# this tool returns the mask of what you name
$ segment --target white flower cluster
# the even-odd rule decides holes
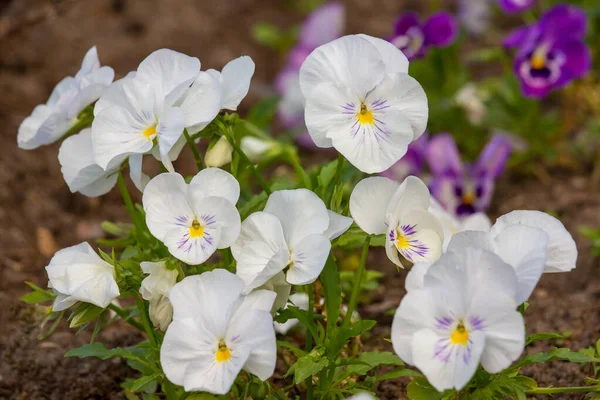
[[[19,130],[19,144],[26,149],[53,142],[68,130],[79,111],[97,99],[92,127],[64,140],[58,155],[69,189],[93,197],[111,190],[121,165],[128,157],[133,180],[142,192],[146,226],[152,235],[164,244],[171,256],[189,265],[204,264],[218,249],[230,248],[236,263],[236,274],[220,269],[184,278],[164,260],[141,263],[140,270],[149,275],[141,282],[140,295],[150,303],[150,317],[156,328],[166,331],[159,355],[166,378],[188,390],[227,394],[242,368],[264,381],[274,373],[276,358],[275,331],[287,332],[297,321],[274,325],[272,314],[290,302],[304,310],[309,307],[306,295],[298,292],[290,296],[293,287],[315,283],[330,256],[331,241],[346,232],[354,222],[369,235],[384,235],[386,254],[395,265],[414,264],[406,279],[407,292],[394,318],[391,335],[395,351],[406,362],[419,368],[437,390],[465,387],[479,365],[493,373],[508,367],[524,350],[524,321],[516,307],[528,299],[543,272],[563,272],[575,267],[577,251],[572,237],[557,219],[537,211],[516,211],[502,217],[492,226],[485,216],[458,222],[430,198],[429,190],[420,179],[410,176],[400,184],[383,177],[368,177],[357,184],[349,199],[350,218],[331,211],[315,193],[307,189],[277,190],[269,196],[263,211],[255,212],[242,221],[237,206],[241,186],[232,174],[217,168],[204,168],[188,182],[171,166],[185,143],[184,129],[193,134],[207,126],[222,109],[235,110],[248,91],[255,64],[246,56],[228,63],[222,71],[200,71],[200,60],[166,49],[155,51],[123,79],[112,83],[112,69],[100,67],[94,47],[86,56],[81,71],[57,86],[46,106],[39,106]],[[306,99],[306,124],[317,145],[334,147],[359,169],[368,173],[386,170],[405,154],[408,145],[423,133],[427,120],[427,101],[421,86],[407,74],[409,63],[400,51],[385,41],[363,35],[350,35],[315,49],[300,69],[300,84]],[[120,295],[115,267],[98,256],[86,242],[57,252],[47,267],[49,285],[57,294],[53,310],[63,310],[81,301],[105,308]],[[152,153],[169,171],[150,179],[142,173],[142,156]]]

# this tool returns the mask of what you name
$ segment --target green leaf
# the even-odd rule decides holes
[[[305,326],[315,338],[319,337],[316,326],[313,319],[309,316],[308,311],[302,310],[295,306],[288,306],[288,307],[280,311],[276,317],[274,318],[275,322],[282,323],[286,322],[289,319],[295,318],[299,320],[301,324]],[[313,317],[323,317],[317,315],[313,314]]]
[[[69,350],[63,357],[77,357],[81,358],[90,357],[95,357],[100,359],[105,360],[114,356],[113,351],[109,349],[106,349],[104,345],[100,343],[96,343],[92,344],[87,344],[80,347]]]
[[[323,285],[324,290],[323,294],[325,299],[325,306],[327,314],[327,336],[331,336],[335,330],[339,315],[339,311],[341,304],[341,295],[340,276],[335,262],[332,256],[329,256],[323,270],[320,275],[320,280]]]
[[[54,300],[55,296],[51,290],[46,290],[39,288],[30,282],[26,282],[31,288],[35,287],[33,291],[22,296],[18,299],[24,302],[30,304],[35,304],[44,302]]]
[[[335,176],[338,162],[338,160],[333,161],[328,163],[323,166],[320,171],[317,179],[318,183],[318,188],[320,188],[320,192],[323,198],[330,184]]]
[[[527,337],[526,342],[526,346],[536,341],[550,339],[564,339],[566,336],[562,334],[549,332],[550,333],[539,333],[533,334]]]
[[[543,352],[527,355],[514,366],[519,368],[528,365],[536,363],[545,363],[549,361],[566,361],[578,363],[596,363],[600,362],[600,359],[592,355],[581,352],[574,352],[567,348],[554,348],[547,352]]]
[[[400,358],[396,355],[390,352],[383,352],[374,351],[370,352],[362,352],[358,358],[364,365],[355,365],[348,367],[346,372],[350,374],[356,374],[363,375],[372,369],[381,365],[386,365],[403,366],[404,364]]]
[[[444,394],[439,392],[429,384],[429,382],[424,378],[415,378],[407,387],[407,395],[409,399],[414,400],[439,400],[443,398]]]
[[[88,303],[83,303],[76,309],[70,317],[71,321],[69,327],[72,328],[80,327],[90,322],[100,315],[105,309],[96,306]]]
[[[278,341],[276,342],[279,347],[281,347],[286,348],[293,352],[295,355],[301,357],[307,354],[304,350],[302,350],[290,343],[285,341]]]
[[[247,115],[246,120],[259,128],[266,128],[273,120],[278,107],[280,98],[277,96],[271,96],[263,99],[257,104],[251,108]],[[259,134],[259,137],[265,139],[269,139],[270,137],[263,134],[265,132],[253,130],[250,132],[254,134]],[[247,123],[242,125],[249,131],[250,130]]]
[[[378,378],[377,380],[380,381],[391,379],[395,379],[401,377],[407,376],[414,377],[422,377],[421,373],[417,371],[409,369],[398,369],[387,373]]]
[[[322,346],[318,346],[308,354],[298,359],[290,368],[284,377],[294,374],[294,383],[298,384],[309,377],[317,374],[329,365],[329,360],[323,356],[326,350]]]
[[[149,386],[156,385],[156,379],[161,375],[159,374],[152,374],[154,375],[147,376],[143,376],[133,382],[130,388],[131,391],[136,392],[145,391],[143,390],[148,389]]]
[[[265,205],[268,195],[264,192],[262,192],[258,195],[254,196],[245,204],[239,209],[242,220],[252,213],[259,210],[263,209]]]
[[[330,338],[326,344],[327,350],[327,356],[331,361],[335,360],[350,338],[358,336],[371,329],[376,325],[376,321],[368,320],[361,320],[347,327],[336,330],[335,335]]]

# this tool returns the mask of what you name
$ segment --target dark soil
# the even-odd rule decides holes
[[[65,326],[61,326],[55,335],[42,343],[36,339],[44,310],[15,300],[26,291],[25,279],[44,287],[47,282],[44,267],[56,250],[83,241],[103,237],[99,223],[105,219],[127,221],[117,192],[95,200],[71,194],[63,181],[57,157],[58,144],[33,151],[23,151],[16,148],[16,128],[37,104],[45,101],[54,85],[64,76],[75,72],[85,51],[97,44],[102,63],[113,66],[121,77],[154,49],[167,47],[200,57],[204,68],[219,68],[232,58],[245,54],[251,55],[257,65],[251,96],[244,103],[249,104],[270,90],[270,82],[282,63],[281,56],[254,43],[249,33],[254,22],[268,21],[285,29],[302,17],[291,10],[292,1],[244,0],[199,1],[191,0],[86,0],[16,0],[0,2],[0,132],[4,144],[0,149],[0,355],[0,399],[121,399],[120,382],[136,374],[120,361],[102,361],[61,357],[67,350],[90,341],[88,332],[77,336]],[[600,283],[589,243],[577,230],[583,225],[600,227],[600,198],[588,178],[558,171],[542,180],[505,177],[498,186],[492,212],[496,216],[515,209],[538,209],[556,213],[575,236],[580,253],[577,269],[571,273],[545,276],[532,296],[526,318],[529,332],[572,331],[571,337],[564,344],[575,350],[593,345],[600,336]],[[405,271],[399,271],[380,254],[374,253],[369,260],[370,267],[386,273],[381,287],[373,293],[370,305],[361,310],[363,317],[377,319],[379,323],[363,347],[391,351],[389,328],[392,319],[384,314],[396,307],[404,293]],[[385,35],[393,19],[403,8],[404,2],[396,0],[362,0],[349,2],[349,31]],[[580,385],[588,372],[574,364],[554,363],[550,365],[530,367],[525,371],[543,386]],[[120,323],[102,332],[100,340],[110,347],[134,344],[142,337]],[[404,398],[406,379],[380,383],[377,389],[382,399]],[[177,165],[183,172],[192,173],[194,163],[185,158]],[[532,352],[548,349],[556,343],[540,342],[527,351]]]

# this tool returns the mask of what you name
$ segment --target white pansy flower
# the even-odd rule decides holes
[[[441,256],[444,237],[442,226],[434,214],[428,211],[430,204],[430,194],[428,188],[420,179],[410,175],[400,185],[395,181],[382,177],[373,177],[364,179],[355,186],[350,198],[350,212],[359,227],[370,235],[386,234],[386,252],[390,260],[398,266],[402,266],[399,254],[412,263],[423,262],[433,262]]]
[[[46,269],[49,280],[49,287],[53,289],[57,295],[53,305],[53,311],[62,311],[79,301],[92,304],[105,309],[120,293],[115,277],[115,271],[114,266],[104,261],[101,257],[97,255],[88,243],[84,242],[77,245],[60,250],[54,255]]]
[[[189,276],[175,285],[170,293],[170,299],[174,309],[173,320],[167,330],[160,351],[160,361],[166,376],[171,382],[183,386],[186,392],[203,391],[215,394],[227,394],[239,373],[243,369],[264,381],[273,375],[276,361],[276,341],[272,317],[270,312],[276,293],[264,290],[253,292],[247,296],[243,296],[244,282],[233,274],[223,269],[217,269],[200,275]]]
[[[402,52],[387,41],[365,35],[348,35],[319,47],[308,56],[300,70],[300,87],[306,100],[305,121],[309,132],[316,145],[323,148],[334,147],[356,167],[365,173],[377,173],[387,170],[405,154],[410,143],[420,137],[425,130],[428,117],[427,98],[420,84],[408,75],[408,61]]]
[[[204,160],[206,167],[221,167],[231,162],[232,158],[233,147],[232,146],[224,135],[219,138],[219,139],[213,146],[206,151]]]
[[[91,129],[87,128],[79,133],[69,137],[63,141],[59,150],[58,157],[61,167],[61,171],[66,182],[71,192],[78,192],[89,197],[96,197],[105,194],[111,190],[116,183],[118,177],[119,165],[111,166],[105,170],[95,163],[93,152],[91,136]]]
[[[160,262],[140,262],[141,270],[146,274],[150,274],[141,282],[140,291],[141,296],[150,303],[149,310],[150,317],[154,325],[163,331],[165,331],[171,321],[173,312],[171,304],[168,297],[170,291],[177,281],[178,273],[177,269],[167,269],[165,261]]]
[[[516,308],[517,279],[513,268],[491,252],[475,248],[463,248],[458,252],[448,252],[429,268],[425,275],[423,288],[411,291],[403,298],[395,315],[392,327],[392,341],[395,352],[408,364],[416,366],[438,391],[454,388],[460,390],[467,384],[476,371],[479,364],[489,373],[497,373],[506,368],[521,355],[525,343],[525,330],[523,318]]]
[[[308,310],[309,304],[309,296],[305,293],[300,292],[292,294],[289,298],[289,302],[285,306],[286,309],[290,305],[295,306],[302,310]],[[275,322],[274,324],[275,330],[278,334],[285,335],[288,331],[296,326],[299,322],[299,320],[294,318],[290,318],[285,323],[281,323]]]
[[[367,392],[361,392],[347,398],[345,399],[348,400],[376,400],[377,398]]]
[[[249,56],[243,56],[233,60],[226,64],[221,72],[211,69],[200,73],[194,83],[184,96],[180,106],[186,117],[186,126],[189,133],[194,134],[205,128],[218,114],[221,109],[235,111],[248,92],[255,69],[255,64]]]
[[[160,159],[169,171],[173,171],[171,152],[182,136],[186,123],[186,114],[177,104],[200,73],[200,60],[168,49],[162,49],[154,52],[141,62],[136,72],[114,83],[98,102],[94,110],[95,118],[92,125],[92,137],[95,160],[101,167],[106,168],[111,164],[122,162],[127,156],[131,156],[132,178],[141,175],[141,157],[153,150],[156,142]],[[141,181],[134,180],[139,189],[143,189]]]
[[[336,215],[332,217],[321,199],[314,193],[306,189],[276,191],[269,196],[264,211],[251,214],[242,224],[242,230],[237,240],[230,249],[237,262],[237,274],[246,284],[246,292],[258,287],[289,266],[286,275],[287,282],[296,285],[302,285],[314,282],[323,269],[331,247],[331,238],[346,231],[353,221],[349,218]]]
[[[482,231],[486,232],[490,230],[491,226],[491,222],[489,218],[485,213],[479,212],[463,217],[455,216],[447,211],[433,198],[430,199],[431,204],[428,210],[437,217],[441,224],[444,232],[444,242],[443,246],[444,250],[447,248],[451,238],[457,233],[465,231]]]
[[[232,245],[240,233],[240,216],[235,206],[239,198],[240,190],[239,183],[230,173],[217,168],[207,168],[197,173],[188,186],[181,175],[174,173],[163,173],[152,179],[147,185],[143,195],[143,206],[146,213],[146,222],[151,233],[166,245],[172,255],[184,262],[194,265],[203,263],[218,249],[226,248]]]
[[[83,60],[81,68],[74,77],[68,76],[58,83],[52,92],[46,104],[36,106],[31,115],[25,119],[19,127],[17,139],[19,147],[23,149],[32,149],[55,142],[76,124],[78,114],[87,106],[96,101],[109,86],[114,78],[114,72],[112,68],[105,66],[101,68],[96,48],[94,45],[86,54]]]

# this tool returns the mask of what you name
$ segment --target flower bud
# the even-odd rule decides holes
[[[214,144],[214,146],[208,149],[205,155],[205,163],[207,167],[221,167],[232,161],[232,154],[233,148],[225,136],[221,136],[219,140]]]

